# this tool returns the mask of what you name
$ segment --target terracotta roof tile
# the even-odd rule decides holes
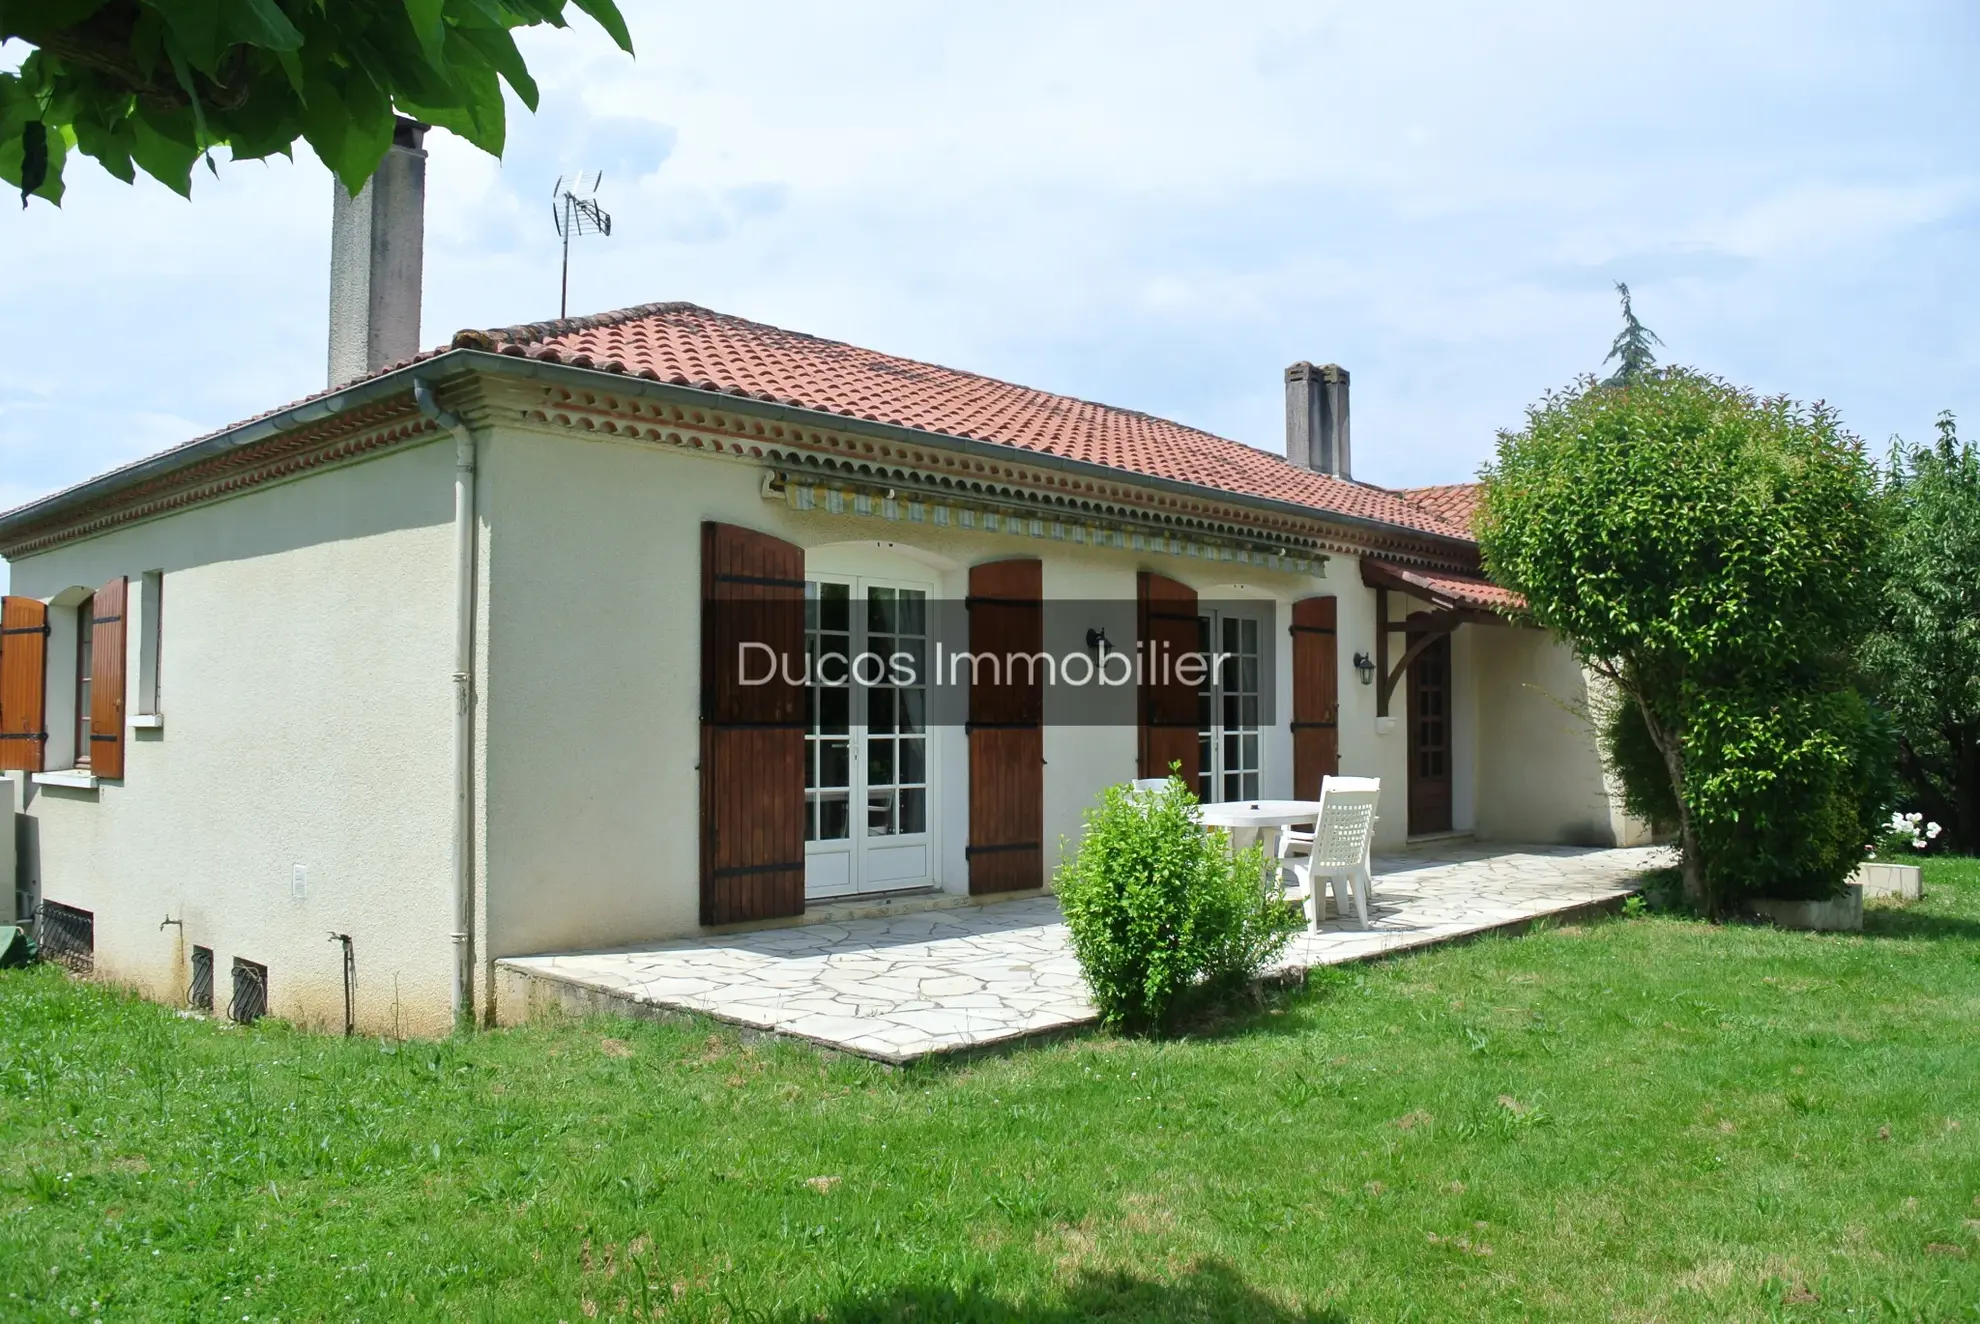
[[[1423,507],[1443,522],[1469,534],[1482,496],[1482,483],[1472,483],[1397,489],[1400,493],[1414,503]]]
[[[1445,537],[1466,537],[1465,529],[1387,489],[1310,472],[1275,454],[1152,415],[1056,394],[757,323],[684,303],[660,303],[592,316],[459,335],[454,344],[608,370],[856,418],[1043,452],[1135,473],[1284,501]]]
[[[1364,582],[1379,586],[1400,588],[1434,599],[1442,599],[1455,606],[1506,613],[1522,610],[1526,603],[1521,595],[1492,583],[1482,577],[1461,575],[1402,566],[1374,558],[1367,558],[1362,562]]]

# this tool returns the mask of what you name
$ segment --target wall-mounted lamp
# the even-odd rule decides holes
[[[1106,635],[1104,627],[1088,628],[1085,636],[1087,649],[1103,655],[1106,651],[1114,647]]]
[[[1361,683],[1365,686],[1372,685],[1375,677],[1376,665],[1366,652],[1357,652],[1353,658],[1352,664],[1357,672]]]

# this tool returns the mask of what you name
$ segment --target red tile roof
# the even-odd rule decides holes
[[[757,323],[684,303],[660,303],[592,316],[457,335],[453,344],[614,371],[877,422],[996,443],[1251,496],[1281,500],[1444,537],[1467,538],[1467,530],[1387,489],[1319,474],[1291,464],[1285,457],[1148,414],[1068,397]]]
[[[1482,495],[1482,483],[1472,483],[1397,489],[1400,493],[1414,503],[1427,509],[1441,521],[1470,534]]]
[[[1479,577],[1457,575],[1402,566],[1374,558],[1364,558],[1361,564],[1364,582],[1372,586],[1397,588],[1436,601],[1459,607],[1500,612],[1513,612],[1524,608],[1525,601],[1522,596]]]

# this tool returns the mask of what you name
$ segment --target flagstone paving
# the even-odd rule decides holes
[[[498,962],[507,1006],[539,1004],[545,996],[566,1004],[626,1010],[683,1009],[752,1028],[807,1039],[836,1049],[897,1063],[1087,1024],[1095,1016],[1054,898],[1034,897],[889,916],[669,941],[638,949],[507,958]],[[1330,917],[1317,934],[1299,933],[1275,970],[1284,974],[1421,947],[1611,900],[1635,891],[1640,873],[1670,862],[1663,848],[1608,849],[1510,846],[1455,842],[1377,859],[1370,924]]]

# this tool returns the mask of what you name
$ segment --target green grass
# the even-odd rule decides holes
[[[964,1320],[1980,1320],[1980,864],[1933,861],[1923,903],[1874,907],[1863,936],[1817,936],[1642,916],[1481,941],[1324,976],[1175,1043],[1085,1037],[962,1064],[896,1071],[693,1023],[570,1022],[437,1044],[352,1041],[190,1020],[44,969],[0,975],[0,1319],[511,1319]]]

